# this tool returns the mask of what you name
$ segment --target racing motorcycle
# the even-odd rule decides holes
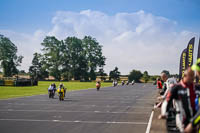
[[[97,81],[96,85],[97,91],[99,91],[101,86],[99,81],[98,83]]]

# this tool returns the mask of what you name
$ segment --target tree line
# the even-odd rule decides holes
[[[72,78],[76,80],[96,80],[97,71],[98,68],[100,73],[104,72],[103,67],[105,66],[105,62],[106,58],[102,53],[102,45],[99,44],[96,39],[90,36],[86,36],[82,39],[75,37],[68,37],[63,40],[59,40],[53,36],[48,36],[44,38],[41,44],[42,48],[40,53],[34,53],[32,61],[32,64],[29,69],[29,73],[31,78],[39,80],[44,79],[50,75],[54,77],[57,80],[61,80],[61,78],[67,80],[71,80]],[[20,71],[16,68],[22,63],[23,56],[18,56],[17,53],[18,49],[14,43],[12,43],[10,39],[0,34],[0,67],[3,73],[3,77],[10,77],[24,71]]]
[[[86,36],[82,39],[75,37],[67,37],[66,39],[62,40],[57,39],[55,36],[48,36],[43,39],[41,44],[42,50],[41,48],[41,53],[34,53],[33,55],[32,64],[29,68],[29,74],[32,79],[37,80],[43,80],[49,76],[53,76],[57,80],[72,80],[70,79],[87,81],[92,80],[96,80],[96,76],[100,76],[102,80],[105,80],[108,75],[104,72],[104,68],[106,59],[102,52],[102,47],[96,39],[90,36]],[[17,54],[18,49],[14,43],[12,43],[10,39],[0,34],[0,66],[2,73],[4,77],[10,77],[17,74],[22,74],[26,72],[23,70],[18,70],[17,68],[22,62],[23,56]],[[129,80],[130,81],[134,80],[139,83],[142,78],[146,83],[150,80],[155,80],[156,76],[150,76],[146,70],[143,74],[140,70],[133,70],[127,75]],[[119,80],[121,74],[117,66],[109,72],[109,80]]]

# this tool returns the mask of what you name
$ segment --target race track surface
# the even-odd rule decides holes
[[[56,96],[54,99],[49,99],[47,95],[42,95],[27,97],[4,100],[0,100],[0,133],[145,133],[149,119],[151,113],[156,94],[156,90],[154,85],[148,84],[136,84],[134,85],[122,86],[101,88],[101,90],[97,92],[96,89],[83,90],[77,91],[67,92],[66,100],[60,102]]]

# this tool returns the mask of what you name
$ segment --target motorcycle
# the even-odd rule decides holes
[[[132,81],[132,85],[136,84],[134,83],[136,82]]]
[[[49,98],[54,98],[54,91],[53,90],[49,90]]]
[[[129,82],[127,81],[126,85],[129,85]]]
[[[125,83],[122,81],[121,85],[122,83],[122,87]]]
[[[113,82],[113,87],[117,86],[117,82]]]
[[[96,86],[98,92],[100,89],[100,83],[96,83]]]
[[[64,89],[59,89],[58,88],[57,93],[58,91],[59,101],[63,101],[64,99]]]

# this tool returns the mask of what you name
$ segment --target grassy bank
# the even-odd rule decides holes
[[[55,83],[58,88],[58,86],[61,83],[63,83],[66,88],[67,86],[68,91],[77,90],[92,88],[95,88],[95,82],[56,82],[44,81],[40,81],[38,84],[38,86],[20,87],[6,86],[0,86],[0,99],[12,98],[26,96],[37,95],[42,94],[46,94],[48,93],[47,89],[51,83]],[[112,83],[102,83],[102,87],[112,86]]]

